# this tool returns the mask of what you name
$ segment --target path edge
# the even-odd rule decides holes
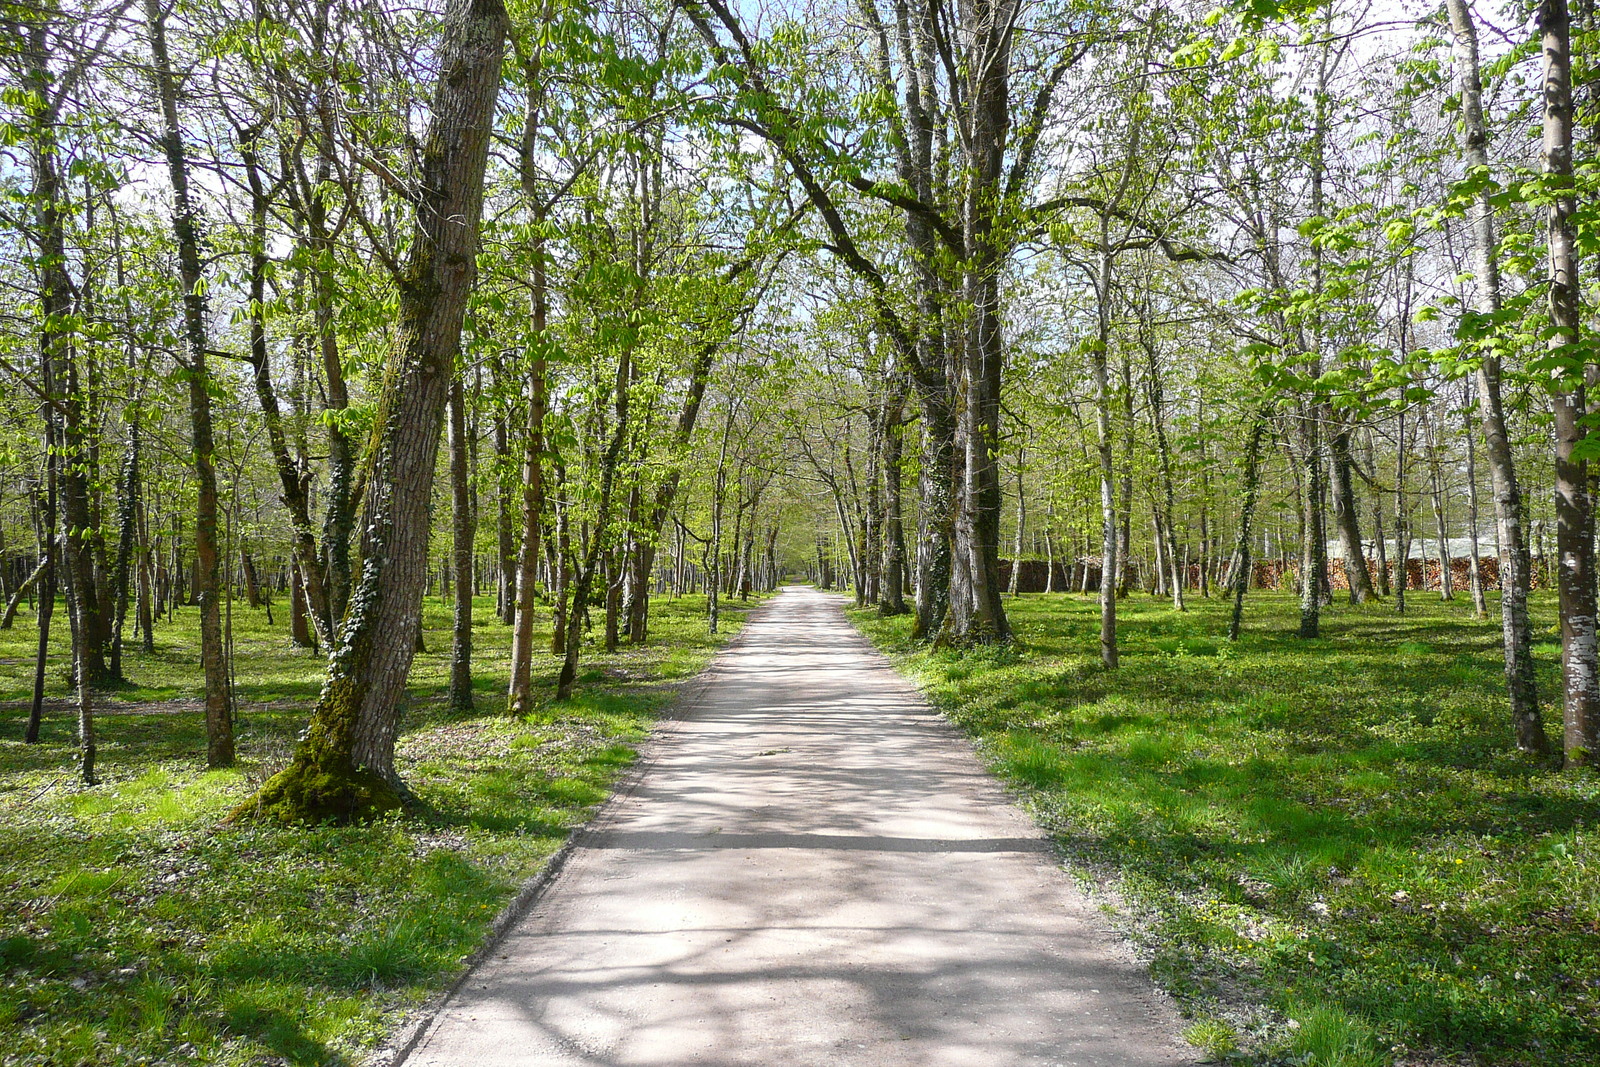
[[[485,939],[462,962],[460,971],[450,983],[427,998],[423,1004],[407,1013],[390,1038],[363,1059],[364,1067],[402,1067],[426,1037],[443,1008],[531,910],[558,877],[584,838],[617,817],[618,810],[634,795],[649,769],[656,764],[682,725],[703,702],[705,694],[722,671],[726,656],[742,644],[751,624],[769,609],[776,596],[767,599],[746,614],[737,633],[716,651],[710,663],[680,685],[679,691],[657,717],[647,738],[639,746],[636,758],[612,791],[584,823],[570,830],[566,839],[540,870],[525,881],[513,898],[497,914]]]

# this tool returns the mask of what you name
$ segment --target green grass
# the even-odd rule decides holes
[[[435,597],[426,605],[427,649],[417,660],[397,759],[423,810],[370,826],[297,829],[255,826],[218,829],[218,819],[286,760],[320,686],[322,659],[290,648],[280,608],[277,627],[266,627],[263,613],[235,607],[241,757],[237,769],[206,773],[194,610],[157,629],[157,653],[127,657],[128,687],[104,694],[99,727],[101,786],[84,788],[75,777],[74,718],[64,709],[48,714],[41,745],[21,744],[26,707],[0,707],[0,1065],[356,1063],[391,1031],[400,1016],[454,977],[506,902],[605,797],[679,680],[701,669],[723,639],[705,635],[703,598],[652,603],[652,644],[607,655],[586,649],[577,697],[514,721],[502,715],[510,635],[481,600],[475,634],[479,714],[455,716],[444,705],[450,639],[448,609]],[[0,699],[25,699],[31,687],[32,620],[0,634]],[[552,691],[558,663],[550,656],[536,666],[541,691]],[[746,604],[724,607],[725,631],[738,628]],[[65,681],[53,666],[49,695],[66,699]]]
[[[908,641],[909,619],[854,612],[856,623],[918,680],[933,701],[976,738],[992,767],[1014,786],[1150,959],[1153,973],[1196,1020],[1190,1041],[1219,1060],[1340,1066],[1441,1062],[1588,1067],[1600,1056],[1600,777],[1565,774],[1511,751],[1496,619],[1474,621],[1467,603],[1414,594],[1403,618],[1388,603],[1332,609],[1320,640],[1299,640],[1297,605],[1283,594],[1252,594],[1245,638],[1228,644],[1222,603],[1195,600],[1186,614],[1139,595],[1120,604],[1122,666],[1109,673],[1098,664],[1098,602],[1073,595],[1025,596],[1008,601],[1019,647],[962,654],[917,648]],[[1540,596],[1535,603],[1541,690],[1558,719],[1553,602]]]

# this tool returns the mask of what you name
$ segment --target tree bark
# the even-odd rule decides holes
[[[1377,589],[1380,596],[1386,597],[1392,594],[1386,540],[1386,529],[1384,524],[1382,494],[1372,485],[1371,505],[1375,544],[1375,565]],[[1373,444],[1371,428],[1367,428],[1364,441],[1367,468],[1377,475],[1376,454]]]
[[[46,567],[40,580],[37,620],[37,639],[30,712],[24,736],[25,743],[34,744],[39,742],[42,721],[44,692],[49,651],[51,626],[57,589],[57,558],[60,550],[56,531],[57,505],[57,466],[59,462],[55,441],[57,430],[53,413],[47,411],[45,419],[45,480],[39,528],[42,557]]]
[[[1161,496],[1157,514],[1158,536],[1164,540],[1158,547],[1163,549],[1171,580],[1171,595],[1174,611],[1186,611],[1184,596],[1184,576],[1181,572],[1175,528],[1175,493],[1171,450],[1166,428],[1165,396],[1156,346],[1147,335],[1140,337],[1147,359],[1147,390],[1150,407],[1149,414],[1157,445],[1157,455],[1161,486]],[[1144,335],[1147,315],[1141,314],[1140,333]]]
[[[292,645],[303,648],[316,648],[317,643],[313,635],[315,630],[309,625],[310,614],[302,579],[302,568],[296,560],[292,558],[289,563],[290,577],[290,631]]]
[[[1436,545],[1440,571],[1440,598],[1447,601],[1453,599],[1454,592],[1452,562],[1448,545],[1448,531],[1445,504],[1445,488],[1439,437],[1430,414],[1424,416],[1424,428],[1426,432],[1426,446],[1428,454],[1430,495],[1436,526]]]
[[[547,365],[548,271],[544,207],[538,196],[538,160],[540,120],[544,102],[542,61],[536,56],[525,61],[524,72],[528,85],[519,163],[521,191],[533,215],[530,361],[527,378],[528,420],[524,441],[521,502],[522,536],[517,555],[508,710],[513,715],[528,713],[533,703],[531,675],[534,646],[533,632],[539,555],[541,550],[545,487],[543,475],[544,423],[547,412]],[[564,640],[565,619],[555,619],[553,641]]]
[[[1321,482],[1319,404],[1308,402],[1302,405],[1301,428],[1301,475],[1298,481],[1301,492],[1302,529],[1299,637],[1310,639],[1318,637],[1320,632],[1320,614],[1322,601],[1321,576],[1326,569],[1326,546],[1321,534]]]
[[[1396,471],[1394,496],[1395,508],[1395,536],[1396,540],[1394,593],[1396,614],[1405,614],[1406,594],[1410,579],[1409,566],[1411,542],[1411,529],[1406,486],[1406,441],[1405,432],[1406,416],[1403,410],[1397,420],[1396,449]]]
[[[1022,559],[1025,551],[1026,505],[1024,486],[1024,454],[1020,449],[1017,455],[1015,529],[1013,557],[1008,586],[1008,593],[1014,597],[1018,594]]]
[[[112,581],[114,618],[111,635],[110,674],[113,678],[123,678],[122,663],[123,640],[134,559],[140,494],[140,461],[141,443],[139,425],[135,418],[129,425],[118,503],[119,532]]]
[[[495,418],[494,441],[496,461],[496,490],[497,598],[497,614],[503,625],[512,626],[515,622],[517,549],[512,520],[513,494],[505,471],[509,467],[511,454],[507,416],[503,412]]]
[[[20,583],[7,602],[4,615],[0,617],[0,630],[7,630],[11,629],[22,599],[34,590],[36,586],[44,588],[39,584],[50,565],[51,559],[48,549],[40,557],[38,562],[26,578]]]

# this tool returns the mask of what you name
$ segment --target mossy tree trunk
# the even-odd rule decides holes
[[[308,732],[291,763],[230,817],[294,821],[353,820],[399,807],[404,789],[393,766],[399,705],[415,650],[415,636],[427,558],[431,491],[467,298],[474,283],[484,179],[508,20],[502,0],[451,0],[444,19],[440,74],[417,187],[414,229],[406,264],[397,278],[399,322],[374,427],[362,521],[362,567]]]

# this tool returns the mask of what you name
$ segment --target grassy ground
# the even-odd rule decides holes
[[[908,621],[855,612],[856,622],[924,686],[930,697],[976,738],[992,766],[1019,792],[1151,958],[1154,975],[1196,1019],[1188,1037],[1218,1060],[1336,1066],[1452,1062],[1515,1065],[1594,1065],[1600,1055],[1600,776],[1567,776],[1510,752],[1497,621],[1473,621],[1468,605],[1415,594],[1404,618],[1386,604],[1332,610],[1321,640],[1299,640],[1297,606],[1281,593],[1252,595],[1246,637],[1230,647],[1221,603],[1197,601],[1186,615],[1141,595],[1121,605],[1123,665],[1113,674],[1098,665],[1098,603],[1075,595],[1023,596],[1008,603],[1021,645],[1016,651],[933,652],[908,642]],[[1535,603],[1542,693],[1557,694],[1553,602]]]
[[[426,608],[427,652],[417,658],[398,762],[426,811],[358,828],[217,828],[217,818],[286,760],[320,684],[322,660],[289,647],[281,612],[270,629],[259,612],[236,608],[241,760],[237,769],[206,773],[194,610],[157,630],[157,652],[129,657],[130,688],[107,694],[99,724],[101,786],[86,789],[74,777],[74,718],[64,706],[49,713],[40,746],[21,744],[26,705],[0,705],[0,1065],[353,1064],[381,1041],[402,1013],[445,984],[484,937],[496,913],[604,797],[679,680],[703,667],[720,641],[705,635],[702,599],[653,603],[651,645],[609,656],[587,651],[577,699],[514,721],[501,714],[510,636],[482,600],[476,630],[479,715],[451,715],[443,704],[449,644],[448,611],[435,597]],[[31,693],[32,621],[0,634],[0,701],[21,701]],[[745,604],[724,608],[725,631],[739,626]],[[552,689],[557,662],[551,657],[538,684]],[[65,679],[53,671],[51,696],[66,698]]]

